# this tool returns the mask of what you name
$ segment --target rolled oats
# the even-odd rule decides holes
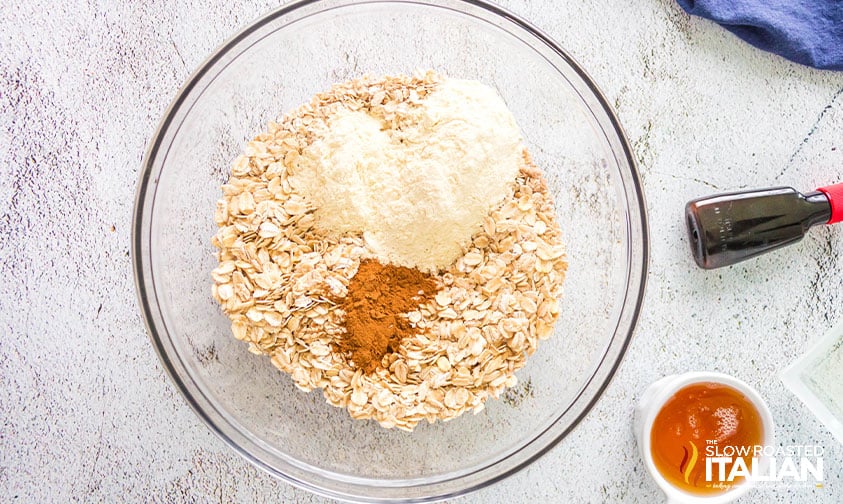
[[[214,214],[219,228],[212,241],[217,248],[218,267],[212,271],[214,297],[231,320],[231,331],[236,339],[249,343],[249,351],[270,356],[274,366],[291,375],[296,386],[305,391],[321,388],[328,403],[345,408],[354,419],[374,419],[384,427],[411,430],[421,421],[450,420],[471,409],[475,414],[483,410],[485,401],[517,383],[515,373],[536,349],[539,341],[550,336],[558,311],[567,262],[551,198],[541,174],[524,151],[522,168],[511,188],[511,193],[490,212],[458,261],[434,275],[441,289],[435,298],[406,315],[417,332],[413,337],[405,338],[394,353],[385,356],[380,367],[368,376],[354,367],[335,345],[343,333],[344,314],[335,300],[343,298],[362,259],[373,257],[362,237],[354,235],[332,236],[316,229],[312,208],[302,196],[294,192],[289,181],[302,150],[313,140],[307,125],[322,121],[337,106],[366,110],[400,127],[404,111],[433,90],[439,78],[430,73],[413,77],[364,78],[340,84],[273,124],[246,146],[245,154],[235,159]]]

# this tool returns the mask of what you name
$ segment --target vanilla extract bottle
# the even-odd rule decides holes
[[[693,200],[686,205],[686,219],[690,244],[695,261],[701,268],[712,269],[730,265],[765,253],[801,240],[809,228],[821,224],[832,224],[843,220],[843,182],[803,194],[790,187],[780,187],[720,194]]]

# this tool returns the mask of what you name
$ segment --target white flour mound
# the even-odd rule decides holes
[[[403,109],[411,118],[398,129],[364,111],[340,110],[327,119],[327,130],[306,149],[293,181],[298,190],[313,202],[320,227],[337,232],[361,232],[368,245],[385,261],[426,271],[433,271],[447,267],[461,255],[463,247],[482,226],[483,220],[493,206],[506,196],[522,162],[521,136],[513,116],[495,90],[475,81],[444,79],[418,105]]]

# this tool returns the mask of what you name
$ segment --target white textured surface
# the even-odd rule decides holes
[[[77,0],[64,3],[26,2],[0,11],[0,329],[0,493],[11,502],[118,501],[228,502],[249,501],[325,502],[254,470],[212,435],[186,405],[165,376],[150,345],[137,309],[129,259],[130,222],[136,179],[144,149],[164,110],[188,74],[226,37],[278,3],[253,1],[134,2],[117,5]],[[704,273],[693,265],[685,240],[681,212],[686,200],[715,191],[783,183],[808,190],[820,184],[843,180],[843,74],[810,70],[749,47],[707,21],[689,18],[670,0],[558,2],[542,1],[504,3],[550,34],[588,69],[615,108],[634,146],[647,196],[653,237],[648,291],[642,320],[620,371],[594,410],[570,436],[527,470],[459,502],[658,502],[661,497],[637,457],[630,424],[632,406],[646,385],[663,375],[695,368],[732,373],[757,387],[772,407],[780,442],[826,446],[825,488],[758,489],[741,502],[843,502],[843,449],[774,375],[798,356],[809,340],[843,317],[843,229],[816,229],[800,244],[731,269]]]

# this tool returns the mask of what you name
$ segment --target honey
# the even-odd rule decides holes
[[[709,382],[703,382],[685,386],[667,400],[657,415],[652,425],[650,449],[655,466],[661,475],[674,486],[689,493],[701,495],[712,495],[728,491],[731,487],[742,484],[745,478],[742,474],[729,481],[728,475],[732,474],[732,467],[741,458],[748,471],[752,471],[754,448],[762,445],[764,434],[762,419],[756,407],[742,392],[724,384]],[[707,459],[725,451],[736,454],[730,462],[718,461],[718,465],[714,465]],[[720,465],[725,465],[725,471],[720,471]],[[727,475],[724,480],[720,479],[723,474]]]

